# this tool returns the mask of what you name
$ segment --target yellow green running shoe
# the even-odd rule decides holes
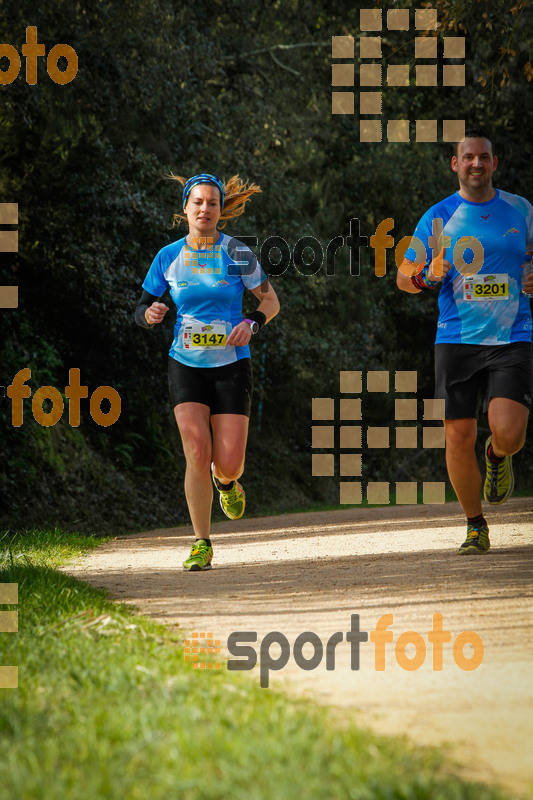
[[[501,460],[498,464],[494,464],[488,455],[488,449],[491,442],[491,435],[486,440],[485,447],[486,475],[484,485],[484,497],[487,502],[491,504],[500,504],[506,501],[512,493],[514,488],[514,478],[512,466],[512,456],[507,456]]]
[[[490,549],[489,530],[486,523],[468,523],[467,528],[467,538],[460,547],[458,551],[459,554],[481,554],[486,553]]]
[[[205,540],[199,539],[193,543],[189,557],[183,562],[184,569],[190,571],[198,571],[211,569],[211,563],[213,555],[213,548],[207,544]]]
[[[220,499],[220,505],[225,515],[229,518],[233,520],[239,519],[243,516],[245,508],[245,493],[238,481],[234,480],[232,487],[228,490],[222,489],[220,483],[213,473],[213,481],[217,490],[219,491]]]

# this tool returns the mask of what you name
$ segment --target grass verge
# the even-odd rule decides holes
[[[0,786],[3,800],[117,800],[173,799],[291,800],[295,797],[368,800],[499,800],[509,796],[497,790],[464,781],[450,773],[437,751],[412,748],[400,740],[387,740],[352,726],[335,726],[325,710],[259,687],[246,677],[225,670],[195,671],[184,660],[177,636],[159,624],[135,615],[123,605],[108,601],[105,594],[54,569],[62,563],[96,545],[97,539],[54,531],[0,537],[0,582],[19,584],[19,633],[0,633],[1,665],[19,665],[19,689],[0,689]]]

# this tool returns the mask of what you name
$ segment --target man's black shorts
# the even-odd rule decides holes
[[[495,397],[509,398],[522,404],[531,410],[533,395],[533,365],[532,344],[528,342],[518,342],[504,345],[435,344],[435,398],[445,398],[445,419],[476,418],[479,394],[484,398],[483,410],[485,414],[491,399]]]
[[[253,378],[251,362],[251,358],[245,358],[224,366],[214,367],[193,367],[186,365],[169,356],[168,373],[169,390],[173,407],[184,402],[196,402],[209,406],[211,414],[241,414],[249,417],[253,387]]]

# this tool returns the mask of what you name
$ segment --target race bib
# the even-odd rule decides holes
[[[195,322],[185,324],[183,335],[183,344],[185,349],[223,349],[226,345],[226,328],[224,323],[209,323]]]
[[[493,274],[489,275],[483,274],[470,277],[464,282],[464,299],[468,301],[487,300],[509,300],[509,283],[508,274]]]

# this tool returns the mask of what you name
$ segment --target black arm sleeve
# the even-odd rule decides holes
[[[151,294],[144,290],[143,291],[135,312],[135,322],[141,327],[149,329],[155,326],[147,323],[145,316],[145,312],[152,303],[159,300],[160,298]]]

